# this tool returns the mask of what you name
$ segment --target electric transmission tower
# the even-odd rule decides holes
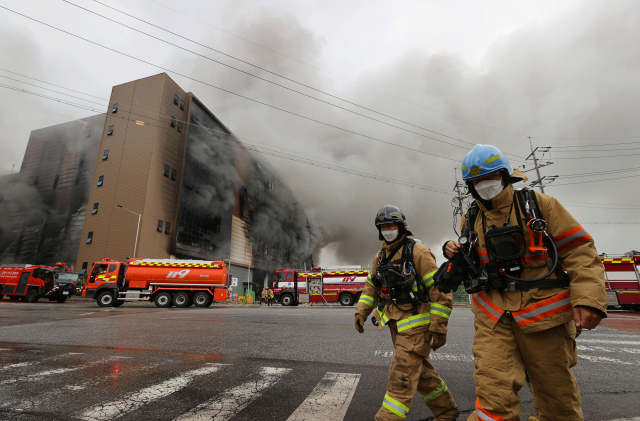
[[[549,153],[550,158],[550,151],[551,147],[539,147],[533,148],[531,137],[529,136],[531,151],[530,155],[524,160],[532,159],[534,168],[526,169],[526,165],[522,165],[522,172],[524,173],[536,170],[537,178],[530,183],[531,188],[538,186],[543,194],[544,192],[544,186],[549,184],[557,179],[558,175],[552,176],[547,176],[541,177],[539,169],[546,166],[554,164],[550,161],[541,162],[535,153],[540,153],[542,154],[540,159],[543,159],[545,154]]]

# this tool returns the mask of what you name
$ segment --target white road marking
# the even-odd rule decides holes
[[[584,339],[578,338],[577,341],[579,343],[599,343],[606,344],[627,345],[640,345],[640,341],[620,341],[610,340],[588,339]]]
[[[473,355],[457,354],[449,354],[434,352],[430,353],[430,359],[434,361],[440,360],[444,361],[448,361],[467,362],[473,363],[474,359]]]
[[[0,386],[4,385],[9,384],[26,381],[38,381],[43,379],[44,377],[59,374],[76,371],[82,369],[95,365],[114,360],[119,358],[117,357],[111,357],[99,360],[86,363],[77,367],[52,369],[28,375],[21,376],[10,379],[5,380],[0,382]]]
[[[238,386],[223,392],[219,395],[212,399],[199,405],[188,412],[183,414],[173,421],[227,421],[249,405],[252,402],[260,396],[262,392],[273,385],[278,382],[283,375],[291,371],[291,369],[285,368],[262,367],[258,373],[259,378],[242,384]]]
[[[297,409],[286,421],[334,421],[343,420],[350,404],[358,384],[361,374],[339,373],[327,372],[323,378]]]
[[[10,349],[4,348],[0,348],[0,351],[10,351]]]
[[[99,404],[84,410],[77,414],[76,417],[87,421],[104,421],[116,419],[156,400],[163,398],[180,390],[188,385],[194,377],[215,373],[226,364],[212,364],[205,367],[187,372],[176,377],[146,388],[128,394],[123,398],[116,401],[103,404]]]
[[[586,351],[609,352],[622,352],[634,354],[640,354],[640,349],[626,348],[609,348],[598,346],[588,346],[578,345],[578,350],[582,351]]]
[[[578,355],[578,357],[587,360],[591,362],[599,362],[620,364],[627,365],[633,365],[634,363],[622,361],[617,359],[613,358],[598,356],[594,356]]]
[[[63,368],[44,371],[37,373],[23,376],[16,378],[5,380],[0,382],[0,385],[10,384],[15,383],[21,381],[39,381],[43,377],[56,374],[60,374],[64,373],[78,370],[84,367],[80,367],[70,368]]]
[[[39,362],[22,362],[24,363],[20,363],[10,364],[0,367],[0,371],[3,371],[15,368],[25,367],[26,366],[39,364]]]
[[[89,313],[80,314],[77,316],[90,315],[88,314],[93,314],[96,312],[91,312]]]

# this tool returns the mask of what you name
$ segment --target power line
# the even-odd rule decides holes
[[[95,104],[100,105],[104,105],[104,104],[89,100],[62,92],[56,91],[55,90],[43,87],[33,84],[16,79],[12,78],[2,75],[0,75],[0,77],[1,77],[21,83],[31,86],[37,87],[37,88],[46,90],[60,94],[68,96],[72,98],[77,99]],[[102,100],[107,102],[108,104],[108,100],[102,99]],[[48,82],[44,82],[42,83],[46,83]]]
[[[123,105],[122,107],[139,110],[146,114],[137,114],[131,111],[130,112],[131,114],[145,117],[149,114],[153,114],[166,119],[169,121],[172,117],[153,112],[153,111],[127,105]],[[47,88],[15,79],[0,75],[0,77],[4,77],[25,84],[65,95],[71,96],[73,98],[84,100],[83,98],[73,96]],[[265,144],[271,147],[304,156],[312,157],[310,156],[296,151],[276,146]],[[58,86],[51,83],[13,72],[9,72],[19,76],[40,81],[41,83],[50,84],[54,86]],[[179,120],[175,121],[187,124],[193,126],[213,130],[209,128],[185,121]],[[67,89],[84,95],[90,95],[80,91],[76,91],[69,88],[62,87],[63,89]],[[108,104],[110,100],[98,97],[94,97],[100,99]],[[13,89],[15,88],[8,85],[1,85],[4,87]],[[88,101],[95,104],[104,105],[93,101]],[[266,144],[263,142],[259,142],[252,140],[252,142]],[[236,135],[233,135],[240,139],[244,139]],[[31,92],[20,90],[25,93],[29,93]],[[14,89],[19,91],[18,87]],[[313,158],[317,160],[316,156],[311,158]],[[0,70],[6,71],[7,70],[1,69]],[[97,109],[96,112],[100,112]],[[335,162],[331,163],[335,165]],[[326,162],[332,162],[330,161],[325,161]],[[160,121],[159,119],[155,121]],[[220,131],[222,133],[226,132]]]
[[[23,77],[31,79],[44,83],[49,84],[53,86],[71,91],[95,98],[104,100],[103,98],[88,94],[68,88],[48,82],[43,81],[32,77],[27,76],[8,70],[0,68],[0,70],[9,73]]]
[[[616,170],[612,170],[599,172],[594,172],[574,174],[562,175],[558,175],[559,178],[567,178],[584,177],[588,177],[597,175],[601,175],[617,173],[622,173],[636,171],[640,171],[640,167],[637,167],[633,168]]]
[[[305,158],[277,151],[273,151],[268,148],[258,146],[239,142],[233,143],[226,142],[210,137],[211,141],[222,144],[280,158],[318,167],[341,172],[362,177],[413,188],[419,190],[431,191],[437,193],[449,195],[449,191],[445,189],[386,176],[353,169],[353,168],[324,163],[315,158]],[[73,103],[53,97],[2,84],[0,86],[9,89],[55,101],[86,110],[97,112],[99,111],[88,106]],[[110,116],[116,118],[128,121],[140,121],[147,125],[169,130],[165,127],[142,120],[138,120],[114,115]],[[210,131],[220,131],[213,128],[187,123],[191,126],[200,127]],[[99,114],[109,114],[103,112]],[[235,139],[238,136],[233,135]],[[154,121],[160,120],[150,119]],[[142,117],[149,119],[149,117]]]
[[[571,145],[557,146],[553,146],[553,149],[576,148],[593,147],[600,147],[615,146],[619,145],[636,144],[640,144],[640,142],[622,142],[620,143],[599,144],[585,145]]]
[[[630,136],[608,137],[556,137],[534,136],[530,137],[542,139],[563,140],[600,140],[617,139],[621,139],[640,138],[640,135],[634,135]]]
[[[554,160],[568,160],[587,159],[594,159],[609,158],[624,157],[635,156],[640,155],[640,154],[627,154],[625,155],[604,156],[579,157],[575,157],[559,158],[554,158]]]
[[[129,17],[210,50],[291,82],[368,111],[385,117],[438,135],[444,137],[471,145],[475,145],[475,143],[470,142],[414,124],[345,99],[309,85],[295,80],[216,49],[171,31],[105,4],[97,0],[92,0],[96,3]],[[80,9],[127,28],[172,46],[232,69],[258,79],[309,98],[357,115],[414,134],[461,148],[466,148],[465,146],[457,145],[438,139],[426,136],[363,114],[354,111],[312,96],[243,70],[219,61],[190,50],[110,18],[90,10],[66,0],[61,0]]]
[[[582,149],[578,152],[599,152],[620,151],[624,151],[639,150],[640,148],[612,148],[611,149],[607,149],[601,150],[603,149],[590,150],[586,149]],[[555,151],[553,152],[560,153],[575,153],[575,151]],[[607,145],[602,145],[605,146]]]
[[[424,106],[390,94],[352,80],[308,63],[295,58],[255,42],[220,28],[191,16],[153,0],[148,0],[158,5],[208,26],[227,34],[282,56],[315,69],[339,78],[359,86],[406,103],[416,106],[429,111],[465,122],[494,130],[519,136],[523,136],[521,134],[479,123],[429,108]]]
[[[143,63],[149,65],[199,83],[239,97],[301,118],[344,131],[348,133],[355,134],[367,138],[416,152],[437,157],[454,161],[459,161],[456,159],[450,158],[401,145],[379,139],[337,126],[281,108],[234,92],[228,90],[172,70],[152,63],[131,55],[119,51],[69,32],[10,9],[0,5],[1,8],[13,13],[61,32],[108,50]]]
[[[591,180],[578,182],[568,183],[554,184],[552,187],[571,185],[580,184],[591,183],[607,181],[616,181],[622,179],[630,178],[634,178],[638,176],[636,175],[631,175],[631,176],[612,178],[595,180]]]

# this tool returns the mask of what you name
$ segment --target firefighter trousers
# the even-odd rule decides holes
[[[476,408],[467,421],[518,420],[521,408],[521,403],[518,392],[529,378],[534,396],[534,405],[540,421],[583,421],[581,398],[576,379],[570,369],[577,364],[576,329],[573,321],[540,332],[524,334],[510,314],[505,313],[492,330],[476,317],[473,350],[476,370],[474,376],[476,387]]]
[[[395,350],[389,370],[387,390],[381,407],[375,417],[375,421],[396,421],[405,419],[417,391],[421,394],[423,399],[435,417],[435,421],[445,421],[457,419],[459,412],[451,393],[429,360],[430,344],[426,342],[428,332],[421,332],[410,335],[398,335],[396,321],[390,321],[388,325],[390,329]]]

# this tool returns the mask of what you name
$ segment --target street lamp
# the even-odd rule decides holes
[[[121,205],[117,205],[117,207],[119,207],[133,214],[138,216],[138,224],[136,233],[136,237],[133,256],[135,259],[136,255],[138,238],[141,218],[141,214],[132,211],[126,208]]]

